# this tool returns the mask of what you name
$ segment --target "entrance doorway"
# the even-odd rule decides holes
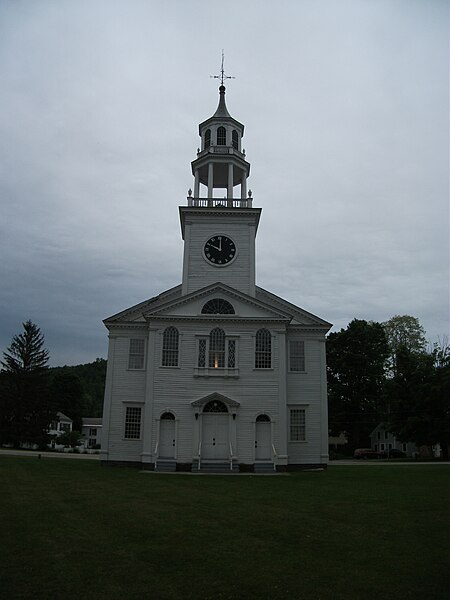
[[[202,416],[202,458],[208,460],[224,460],[229,458],[229,415],[228,410],[225,404],[218,400],[214,400],[205,405]]]
[[[271,460],[271,424],[269,415],[262,414],[257,417],[255,427],[255,460]]]
[[[160,435],[159,439],[160,441],[159,458],[175,458],[175,446],[176,442],[175,437],[175,418],[173,414],[169,412],[165,412],[160,419]]]

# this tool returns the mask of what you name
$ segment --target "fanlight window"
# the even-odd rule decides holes
[[[170,412],[166,412],[162,414],[160,418],[162,420],[175,420],[175,416],[171,413]]]
[[[224,127],[222,126],[220,126],[217,130],[217,145],[226,145],[226,131]]]
[[[208,128],[205,132],[204,145],[205,149],[210,147],[211,143],[211,130],[209,129]]]
[[[256,418],[256,422],[270,422],[270,418],[269,416],[265,414],[261,414]]]
[[[203,410],[203,413],[228,413],[228,409],[224,403],[218,400],[212,400],[206,404]]]
[[[163,337],[162,362],[162,366],[178,366],[179,333],[175,327],[169,327],[165,329]]]
[[[203,307],[201,313],[204,314],[235,314],[233,306],[227,301],[219,298],[215,298],[207,302]]]
[[[271,368],[271,336],[270,332],[266,329],[259,329],[256,334],[255,357],[255,368],[260,369]]]
[[[232,146],[236,149],[240,148],[239,147],[238,142],[238,134],[236,130],[233,130],[232,133]]]
[[[209,341],[209,368],[221,368],[225,367],[225,333],[221,328],[216,328],[211,331]]]

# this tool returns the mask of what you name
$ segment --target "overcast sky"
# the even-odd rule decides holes
[[[216,112],[219,83],[209,76],[219,73],[222,47],[225,51],[225,71],[237,78],[227,82],[227,104],[230,114],[245,125],[244,147],[252,169],[249,182],[255,205],[263,209],[257,240],[257,284],[331,322],[337,331],[355,318],[383,321],[398,313],[418,316],[432,341],[449,334],[448,101],[448,0],[135,0],[0,0],[0,350],[4,351],[24,320],[31,319],[44,331],[52,365],[85,363],[107,355],[107,332],[101,320],[181,282],[182,250],[178,211],[193,183],[190,166],[199,145],[198,124]]]

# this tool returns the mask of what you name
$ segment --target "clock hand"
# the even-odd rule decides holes
[[[221,252],[221,247],[215,246],[211,244],[209,244],[209,247],[217,250]]]

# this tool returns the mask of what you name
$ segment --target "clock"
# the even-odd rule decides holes
[[[224,266],[230,263],[236,257],[236,246],[232,239],[224,235],[215,235],[206,241],[204,248],[204,255],[207,261],[216,266]]]

